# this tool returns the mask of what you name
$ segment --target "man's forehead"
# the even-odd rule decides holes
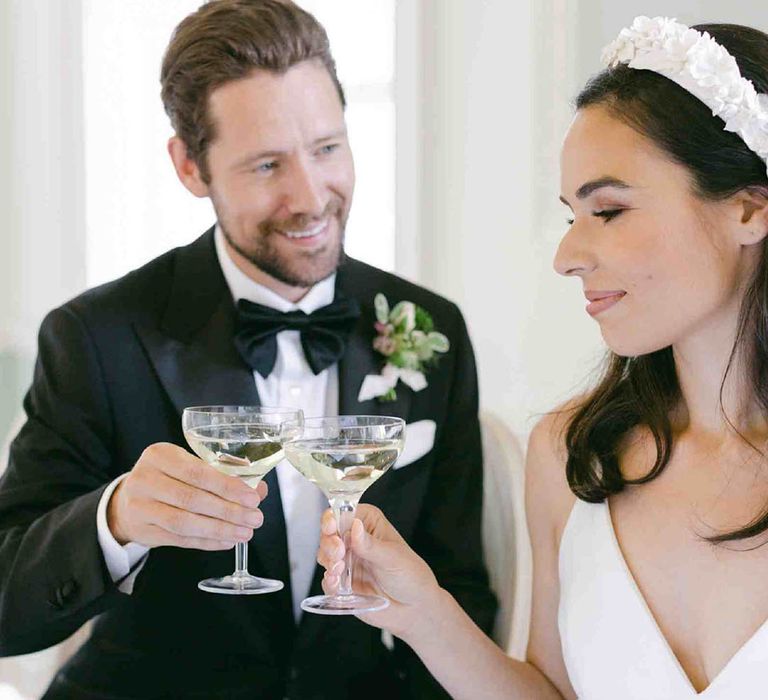
[[[284,71],[278,71],[262,68],[254,68],[241,78],[228,81],[214,88],[209,95],[211,100],[221,102],[247,94],[257,97],[264,96],[294,95],[308,92],[313,93],[329,90],[336,95],[337,93],[333,80],[324,65],[319,60],[307,60],[296,64]]]
[[[275,85],[281,75],[264,76],[260,74],[223,86],[211,95],[209,114],[213,128],[212,146],[217,146],[216,151],[223,149],[239,162],[243,160],[252,161],[294,151],[298,148],[308,148],[324,139],[346,137],[346,128],[343,108],[330,79],[324,84],[307,76],[293,84]],[[315,77],[322,78],[322,73],[317,73]]]
[[[209,96],[209,106],[212,117],[239,118],[256,123],[278,119],[287,112],[324,113],[343,112],[341,102],[331,77],[321,64],[302,62],[282,73],[257,68],[241,79],[230,81],[214,89]]]

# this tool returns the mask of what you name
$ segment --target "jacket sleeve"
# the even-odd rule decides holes
[[[76,631],[84,622],[110,605],[110,600],[121,595],[109,577],[97,538],[96,515],[99,499],[108,482],[115,476],[110,473],[111,414],[98,353],[85,325],[73,309],[63,307],[50,313],[41,325],[38,354],[32,385],[23,403],[28,419],[11,445],[7,469],[0,482],[0,656],[28,653],[53,645]]]
[[[474,354],[463,318],[458,312],[457,328],[452,337],[455,353],[454,367],[445,422],[437,436],[435,463],[421,513],[414,533],[413,546],[432,568],[441,586],[450,592],[483,631],[491,633],[497,607],[496,598],[491,590],[483,558],[481,525],[482,521],[483,477],[482,447],[478,413],[478,384]],[[395,655],[413,699],[450,698],[408,646],[396,639]]]

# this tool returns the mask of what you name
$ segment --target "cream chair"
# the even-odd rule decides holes
[[[41,697],[58,669],[72,656],[88,636],[90,624],[86,624],[68,639],[50,648],[37,652],[14,657],[0,658],[0,700],[33,700]],[[10,444],[26,420],[26,417],[22,411],[14,420],[0,450],[0,477],[7,466]]]
[[[0,477],[4,471],[7,465],[10,445],[12,441],[18,433],[26,420],[26,414],[22,411],[20,411],[14,418],[9,428],[0,448]]]
[[[532,558],[525,516],[524,493],[524,457],[517,438],[499,418],[490,413],[483,413],[480,417],[484,457],[483,549],[492,587],[498,598],[499,606],[493,636],[496,641],[511,657],[524,660],[527,646],[531,604]]]

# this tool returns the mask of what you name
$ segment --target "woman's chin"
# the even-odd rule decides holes
[[[669,346],[668,342],[655,342],[649,338],[633,338],[626,334],[612,333],[602,330],[602,336],[606,344],[611,352],[618,356],[630,358],[650,354]]]

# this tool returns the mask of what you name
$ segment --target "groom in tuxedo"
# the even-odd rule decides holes
[[[477,623],[489,631],[496,608],[480,553],[482,470],[475,363],[464,322],[457,306],[415,285],[344,255],[344,230],[352,199],[354,174],[344,119],[344,97],[322,27],[311,16],[287,0],[213,0],[185,19],[173,34],[161,71],[162,97],[175,131],[168,150],[181,183],[195,196],[211,198],[218,223],[188,246],[172,250],[119,280],[89,291],[50,313],[42,324],[34,380],[24,402],[28,420],[12,445],[7,472],[0,483],[0,655],[24,654],[55,644],[93,618],[93,635],[56,676],[45,698],[447,698],[411,650],[397,640],[386,646],[377,630],[355,619],[301,614],[300,600],[320,591],[321,572],[314,562],[324,501],[319,491],[283,462],[257,491],[208,467],[187,451],[179,419],[185,406],[225,404],[292,406],[308,414],[373,414],[402,416],[410,425],[403,459],[367,492],[364,499],[379,506]],[[391,304],[406,300],[426,309],[451,345],[419,391],[398,383],[395,401],[360,395],[365,376],[380,373],[386,359],[375,349],[375,296],[381,292]],[[197,580],[233,570],[232,546],[247,540],[251,571],[286,583],[283,591],[259,596],[215,595],[197,590]]]

